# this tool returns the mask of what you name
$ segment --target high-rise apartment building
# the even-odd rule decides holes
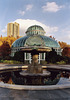
[[[19,24],[15,22],[16,23],[8,23],[7,26],[7,36],[11,36],[16,38],[19,37]]]

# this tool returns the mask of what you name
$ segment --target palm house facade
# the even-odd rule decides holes
[[[32,25],[34,26],[31,26],[27,29],[26,34],[27,35],[18,39],[12,44],[11,51],[11,56],[13,57],[14,56],[16,52],[21,51],[25,54],[23,55],[24,61],[28,61],[30,64],[32,61],[31,51],[30,53],[29,50],[39,50],[40,48],[40,51],[43,51],[41,52],[39,52],[38,62],[40,63],[41,60],[45,60],[46,56],[46,52],[49,51],[51,51],[53,49],[58,53],[56,54],[61,55],[61,49],[59,43],[55,40],[47,36],[45,36],[45,32],[43,28],[42,27],[37,25]],[[45,53],[42,49],[43,48],[45,49]],[[28,52],[25,51],[28,50]]]

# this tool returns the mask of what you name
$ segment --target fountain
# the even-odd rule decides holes
[[[22,75],[24,79],[25,79],[24,84],[35,85],[40,85],[44,84],[44,78],[50,76],[51,73],[49,71],[45,71],[44,73],[42,66],[39,64],[38,63],[38,54],[37,50],[32,50],[31,53],[32,51],[31,55],[32,53],[32,64],[29,65],[26,71],[22,71],[21,70],[20,75]]]

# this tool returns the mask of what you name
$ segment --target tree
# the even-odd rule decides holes
[[[65,42],[61,42],[59,41],[60,46],[62,49],[66,47],[70,47],[70,45],[69,45]]]
[[[13,59],[21,62],[24,62],[24,55],[23,51],[17,51],[14,56]]]
[[[70,47],[65,47],[62,52],[62,56],[65,56],[70,57]]]
[[[11,50],[10,46],[8,42],[4,41],[2,45],[0,47],[0,56],[4,59],[10,55],[11,51]]]
[[[11,47],[12,43],[18,38],[12,37],[0,37],[0,47],[2,45],[4,41],[8,42],[8,43]]]
[[[46,59],[48,63],[56,63],[57,61],[57,56],[58,56],[54,49],[51,50],[53,51],[47,52],[47,54]]]

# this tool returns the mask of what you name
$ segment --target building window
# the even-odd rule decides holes
[[[32,60],[31,53],[25,53],[25,61],[29,61],[30,64]]]
[[[30,64],[32,62],[32,58],[31,53],[25,53],[25,61],[29,61]],[[41,60],[45,60],[45,53],[39,53],[38,62],[39,64]]]
[[[45,60],[45,53],[39,53],[39,57],[38,60],[40,64],[40,61]]]

